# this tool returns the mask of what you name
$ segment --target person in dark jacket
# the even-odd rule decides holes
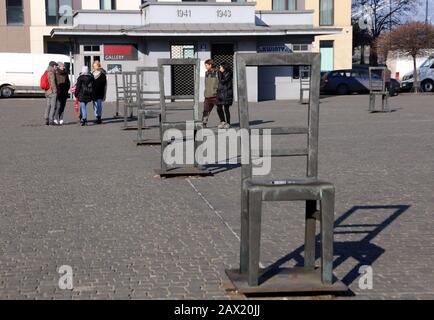
[[[63,125],[64,121],[63,119],[64,115],[65,106],[69,95],[70,83],[69,75],[65,67],[64,63],[58,61],[58,67],[56,70],[57,95],[56,111],[54,118],[54,123],[57,125]]]
[[[231,122],[230,108],[233,103],[233,74],[229,66],[226,62],[220,63],[219,74],[219,84],[217,92],[217,109],[218,113],[221,123],[218,127],[220,129],[229,129]]]
[[[101,63],[99,61],[95,61],[93,65],[93,70],[92,74],[95,80],[94,84],[94,88],[93,105],[97,124],[102,124],[102,117],[103,101],[105,100],[107,89],[107,80],[106,71],[101,67]]]
[[[76,88],[76,92],[75,94],[78,98],[80,105],[81,123],[82,127],[87,125],[87,104],[93,101],[93,95],[94,95],[93,91],[95,81],[93,76],[89,72],[89,68],[86,66],[84,66],[80,75],[77,81]]]

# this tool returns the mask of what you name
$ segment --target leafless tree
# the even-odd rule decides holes
[[[415,11],[419,4],[419,0],[353,0],[353,24],[357,24],[360,28],[356,28],[356,32],[360,32],[361,35],[356,34],[355,39],[363,39],[363,43],[360,45],[368,45],[371,47],[369,60],[371,65],[377,65],[378,63],[377,47],[376,46],[377,40],[383,32],[388,31],[401,24],[404,17],[410,13]]]
[[[419,56],[427,53],[428,49],[432,49],[434,46],[434,25],[420,22],[411,22],[400,26],[391,32],[386,33],[379,37],[375,44],[378,46],[380,55],[387,56],[387,51],[398,51],[413,58],[413,80],[414,78],[413,92],[420,92],[420,83],[417,70],[416,59]]]

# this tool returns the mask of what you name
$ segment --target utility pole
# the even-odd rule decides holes
[[[425,21],[427,25],[429,22],[429,18],[428,14],[429,10],[429,4],[428,0],[426,0],[426,19]]]

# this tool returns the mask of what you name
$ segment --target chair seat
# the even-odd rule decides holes
[[[247,191],[261,191],[262,193],[263,201],[281,201],[316,200],[321,200],[322,196],[322,191],[326,189],[330,190],[330,189],[334,190],[334,184],[316,179],[310,178],[299,180],[288,179],[282,180],[250,179],[246,180],[244,186]]]

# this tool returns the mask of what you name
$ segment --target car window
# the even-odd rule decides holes
[[[430,58],[426,60],[421,66],[422,67],[427,67],[431,66],[431,68],[434,64],[434,58]]]
[[[360,77],[360,72],[358,71],[353,70],[351,73],[351,77]]]

